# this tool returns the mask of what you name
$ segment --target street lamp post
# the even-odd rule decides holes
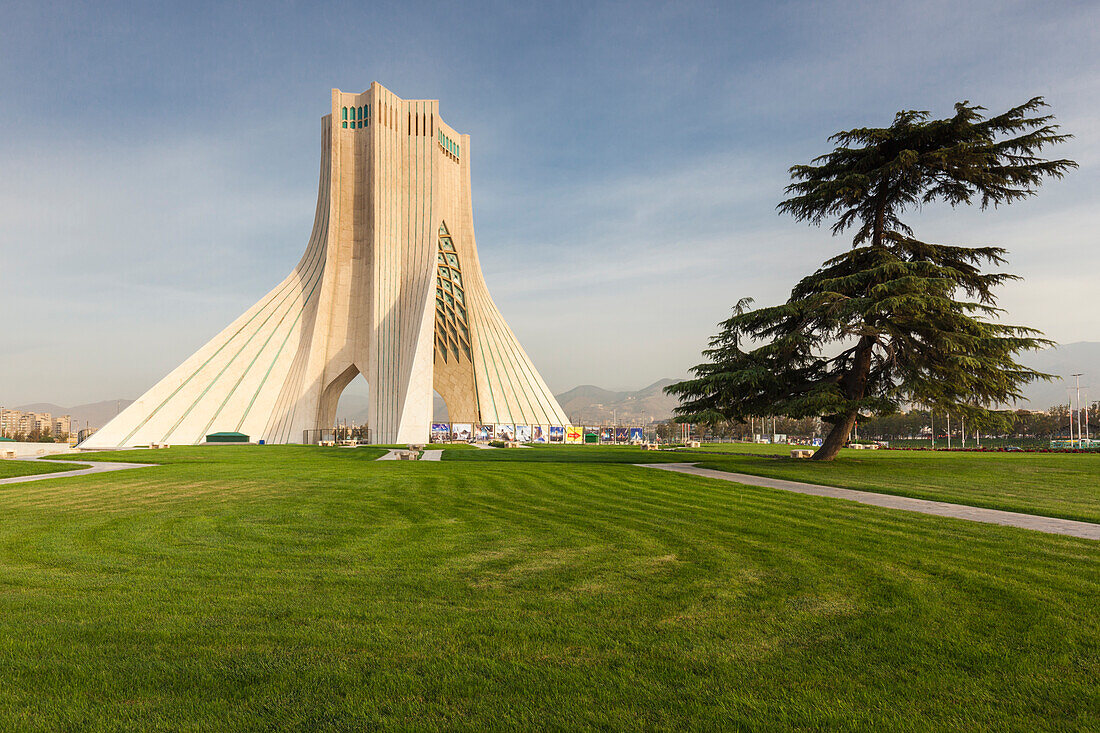
[[[1073,411],[1075,413],[1077,420],[1077,443],[1080,447],[1081,437],[1080,399],[1080,389],[1079,378],[1083,373],[1076,373],[1071,375],[1075,377],[1076,407]],[[1072,418],[1071,421],[1071,446],[1073,442],[1072,431]]]
[[[1088,394],[1086,389],[1086,404],[1084,410],[1085,440],[1091,444],[1091,441],[1089,429],[1089,417]]]

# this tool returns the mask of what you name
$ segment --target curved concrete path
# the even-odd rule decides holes
[[[818,496],[845,499],[869,505],[1028,529],[1048,533],[1100,540],[1100,524],[1005,511],[944,502],[847,489],[703,468],[687,463],[669,463],[665,464],[636,464],[645,467],[723,480],[743,484]]]
[[[80,460],[74,463],[89,466],[85,468],[41,474],[37,474],[0,479],[0,485],[42,480],[71,477],[153,466],[158,464],[107,462],[97,462]],[[40,462],[45,462],[59,464],[70,464],[74,462],[40,459],[13,459]]]

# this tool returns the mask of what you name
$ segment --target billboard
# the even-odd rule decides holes
[[[528,443],[532,442],[532,433],[531,426],[523,425],[515,425],[515,440],[521,443]]]
[[[458,441],[467,442],[473,439],[472,425],[468,423],[455,424],[452,424],[452,439]]]
[[[483,424],[478,426],[476,433],[477,440],[481,442],[487,442],[493,439],[494,433],[494,425],[490,424],[486,425]]]
[[[637,442],[639,443],[644,442],[643,431],[642,427],[634,427],[629,429],[630,431],[630,442]]]
[[[615,430],[615,443],[627,443],[630,439],[630,429],[625,427],[617,427]]]
[[[615,433],[614,428],[603,428],[600,432],[600,442],[605,443],[613,443],[615,439]]]
[[[584,430],[583,442],[586,444],[599,444],[599,428],[595,427],[586,427]]]
[[[532,438],[531,442],[538,443],[547,443],[549,438],[546,426],[539,425],[531,426],[532,432]]]
[[[515,426],[511,424],[498,424],[496,427],[496,437],[498,440],[511,441],[515,439]]]
[[[574,426],[565,426],[565,442],[568,444],[581,444],[583,439],[583,433],[582,429]]]
[[[562,426],[549,426],[548,432],[549,438],[549,442],[554,443],[563,443],[565,439],[565,428]]]
[[[450,425],[447,423],[432,423],[430,437],[430,442],[436,443],[445,442],[450,438]]]

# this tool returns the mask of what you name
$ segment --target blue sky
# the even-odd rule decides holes
[[[1082,165],[1064,181],[1049,183],[1036,199],[987,213],[935,205],[909,216],[918,236],[935,242],[999,244],[1010,249],[1010,270],[1026,277],[1001,291],[1008,320],[1040,328],[1057,341],[1100,340],[1095,304],[1100,254],[1100,2],[732,3],[19,3],[0,3],[0,323],[0,405],[49,400],[63,405],[139,395],[282,279],[301,255],[311,228],[317,187],[320,122],[332,87],[361,92],[375,79],[405,98],[437,98],[447,123],[470,135],[475,223],[482,263],[495,300],[552,388],[559,392],[583,383],[626,389],[685,374],[731,305],[745,295],[770,304],[846,242],[775,213],[789,166],[827,151],[826,136],[847,127],[888,124],[897,109],[918,107],[946,117],[955,101],[967,99],[996,111],[1043,94],[1073,140],[1056,152]]]

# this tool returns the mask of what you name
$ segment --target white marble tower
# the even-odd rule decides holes
[[[83,444],[87,448],[123,447],[153,443],[196,444],[211,432],[238,431],[270,443],[301,442],[305,431],[332,427],[340,393],[361,372],[370,386],[370,429],[376,443],[427,442],[432,416],[433,388],[446,400],[451,422],[563,425],[569,421],[493,303],[481,273],[472,224],[468,135],[460,135],[440,119],[437,100],[403,100],[374,82],[366,93],[350,94],[333,89],[331,113],[323,118],[320,182],[314,228],[302,260],[282,283]]]

